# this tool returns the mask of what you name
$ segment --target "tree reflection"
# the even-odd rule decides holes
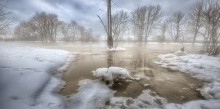
[[[147,63],[146,59],[146,55],[143,51],[142,47],[141,46],[139,47],[135,50],[134,51],[133,56],[132,63],[131,63],[134,68],[136,69],[137,68],[146,67],[146,61]]]
[[[113,53],[112,52],[108,52],[107,55],[107,67],[109,67],[113,66]]]

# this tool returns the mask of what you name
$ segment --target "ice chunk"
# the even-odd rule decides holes
[[[93,76],[104,79],[108,81],[112,81],[113,80],[112,75],[108,70],[110,69],[108,68],[99,68],[97,69],[95,70],[97,71],[93,71]]]
[[[129,73],[126,69],[118,67],[110,67],[108,68],[99,68],[95,71],[93,71],[93,75],[96,77],[101,78],[105,80],[112,81],[117,78],[124,79],[134,79]]]
[[[110,73],[112,74],[113,78],[117,78],[117,77],[125,79],[129,78],[127,79],[135,79],[131,76],[130,75],[130,74],[126,69],[118,67],[110,67],[109,70]]]

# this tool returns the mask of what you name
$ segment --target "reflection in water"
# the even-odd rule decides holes
[[[134,64],[132,66],[136,69],[142,67],[146,67],[146,62],[145,53],[142,51],[145,49],[141,49],[144,47],[140,46],[138,47],[140,48],[135,49],[133,53],[132,63],[130,64]]]
[[[107,67],[109,67],[113,66],[113,57],[112,52],[107,52]]]

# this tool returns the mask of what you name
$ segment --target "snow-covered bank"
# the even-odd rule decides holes
[[[173,70],[177,70],[183,72],[191,74],[192,76],[209,82],[216,81],[220,81],[220,58],[213,57],[205,55],[188,54],[184,55],[168,54],[163,54],[165,55],[160,55],[158,56],[160,60],[161,61],[157,62],[154,63],[161,64],[161,67],[168,68]]]
[[[157,62],[154,63],[162,65],[160,66],[162,67],[190,74],[193,77],[203,80],[207,82],[203,87],[202,89],[198,89],[201,93],[207,100],[201,100],[193,101],[186,103],[182,105],[173,104],[169,104],[165,107],[168,109],[178,109],[176,108],[185,109],[212,109],[219,109],[220,107],[220,58],[208,56],[207,55],[189,54],[183,53],[180,55],[175,53],[173,54],[165,54],[157,56],[161,59]]]
[[[0,108],[3,109],[61,109],[64,107],[62,98],[56,92],[58,87],[62,81],[52,75],[56,74],[61,73],[67,66],[66,60],[68,59],[70,54],[68,52],[60,50],[54,50],[37,48],[23,47],[17,47],[11,46],[9,47],[0,47],[0,87]]]

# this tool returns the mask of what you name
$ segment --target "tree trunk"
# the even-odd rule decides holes
[[[107,9],[108,13],[108,38],[107,39],[108,47],[111,48],[113,47],[113,43],[112,32],[112,22],[111,9],[111,0],[109,0],[107,1],[108,7]]]

